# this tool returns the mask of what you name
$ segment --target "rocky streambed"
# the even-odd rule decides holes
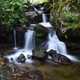
[[[6,63],[4,59],[0,57],[0,80],[80,80],[80,66],[79,62],[77,65],[77,63],[73,64],[68,64],[62,65],[64,64],[56,64],[42,63],[38,62],[34,64],[22,64],[18,65],[14,64]]]

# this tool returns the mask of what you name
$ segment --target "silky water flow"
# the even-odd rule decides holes
[[[64,55],[65,56],[71,60],[77,62],[79,62],[78,59],[71,55],[67,54],[67,51],[66,46],[64,42],[60,41],[57,35],[55,30],[52,29],[52,27],[51,23],[47,21],[47,18],[45,13],[42,13],[42,22],[38,24],[46,28],[47,30],[48,28],[48,39],[47,44],[46,42],[47,47],[46,51],[49,52],[51,50],[55,50],[57,53],[58,54]],[[26,33],[25,31],[25,44],[23,49],[19,49],[16,51],[17,52],[11,55],[6,56],[9,60],[9,62],[13,62],[13,60],[16,64],[17,62],[18,64],[17,59],[21,53],[22,54],[25,56],[26,60],[25,62],[30,63],[34,62],[33,61],[30,57],[31,57],[33,53],[32,52],[35,46],[35,31],[32,29],[28,29]]]
[[[58,54],[64,55],[65,56],[71,60],[76,62],[80,62],[79,61],[75,56],[70,55],[67,53],[67,49],[65,43],[62,41],[60,41],[57,35],[55,30],[52,29],[52,27],[51,23],[47,21],[47,17],[46,14],[43,13],[42,16],[43,22],[41,23],[40,24],[46,28],[48,29],[48,40],[46,45],[48,46],[46,51],[49,52],[51,50],[55,50],[57,53]]]
[[[7,56],[5,57],[8,58],[9,62],[13,63],[13,62],[17,64],[18,64],[17,59],[22,53],[25,57],[26,59],[26,61],[24,62],[31,63],[33,62],[31,58],[30,58],[32,55],[32,50],[34,49],[35,45],[35,38],[34,40],[35,36],[35,32],[34,31],[29,29],[29,31],[28,29],[26,33],[25,31],[25,44],[23,49],[17,49],[15,53]]]

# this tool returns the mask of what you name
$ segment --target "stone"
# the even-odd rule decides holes
[[[49,55],[51,57],[51,61],[56,62],[54,63],[65,64],[71,64],[71,60],[66,57],[66,56],[59,54],[55,53],[57,52],[53,50],[48,51],[50,52],[45,52],[45,56],[47,60]]]
[[[25,63],[26,59],[24,55],[23,54],[19,54],[21,55],[17,58],[17,62],[21,63]]]

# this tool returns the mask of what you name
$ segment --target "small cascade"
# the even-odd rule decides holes
[[[18,56],[22,56],[21,55],[25,57],[26,60],[24,61],[27,63],[32,63],[33,62],[32,59],[32,50],[34,49],[35,45],[34,46],[35,42],[35,32],[33,30],[29,29],[28,29],[26,33],[25,31],[25,44],[23,49],[20,49],[16,50],[16,52],[14,54],[6,56],[7,59],[8,57],[9,62],[13,63],[14,61],[15,64],[19,64],[18,60],[16,60],[20,57]]]
[[[12,49],[17,50],[18,48],[17,49],[16,38],[16,30],[14,28],[13,32],[14,42],[14,48]]]
[[[71,55],[67,54],[67,51],[66,46],[64,42],[60,41],[55,31],[50,30],[48,34],[48,39],[47,46],[48,46],[46,51],[49,52],[51,50],[55,50],[57,53],[65,56],[71,60],[75,62],[79,62],[79,60],[75,57]]]
[[[47,17],[45,13],[43,11],[42,16],[42,22],[39,24],[41,25],[49,30],[48,35],[48,41],[46,45],[48,46],[46,51],[49,52],[50,50],[54,50],[59,54],[66,56],[68,58],[73,61],[79,62],[78,59],[73,56],[72,56],[68,54],[67,55],[67,51],[66,46],[64,42],[60,41],[56,33],[57,32],[53,30],[52,27],[51,23],[47,21]]]
[[[25,32],[25,44],[24,49],[27,50],[33,50],[35,46],[35,32],[32,30],[27,30],[29,31]]]
[[[35,46],[35,35],[34,26],[37,26],[34,24],[30,24],[30,26],[28,30],[27,31],[26,33],[25,31],[25,44],[23,49],[17,49],[15,53],[11,55],[5,57],[8,58],[9,62],[13,63],[13,62],[17,64],[22,63],[20,62],[32,63],[33,62],[32,57],[32,53],[33,55],[32,51],[34,50]],[[46,52],[49,52],[51,50],[55,50],[57,54],[59,54],[63,55],[73,61],[78,62],[80,62],[76,59],[78,58],[75,58],[75,57],[68,54],[67,55],[67,51],[66,46],[64,42],[60,41],[56,33],[57,32],[53,30],[52,27],[51,23],[47,21],[47,17],[45,13],[44,12],[44,11],[41,12],[42,16],[42,22],[40,23],[39,24],[44,27],[49,31],[48,34],[48,40],[46,44],[47,45]],[[14,29],[14,43],[16,49],[16,32]],[[37,9],[35,8],[34,8],[36,12],[38,12],[39,13]]]
[[[42,17],[43,24],[44,23],[48,22],[47,21],[46,13],[45,15],[43,12]]]
[[[45,13],[42,13],[42,22],[40,23],[39,24],[44,27],[47,28],[51,28],[53,26],[50,24],[51,23],[47,21],[47,17]]]

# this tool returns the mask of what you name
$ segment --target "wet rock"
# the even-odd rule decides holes
[[[19,54],[21,55],[17,58],[17,62],[20,63],[25,63],[26,59],[24,55],[23,54]]]
[[[44,56],[48,58],[50,55],[51,59],[50,60],[56,63],[65,64],[71,64],[71,60],[66,57],[66,56],[59,54],[55,53],[57,52],[53,50],[48,51],[50,52],[45,52],[46,56]]]
[[[0,66],[5,64],[5,60],[4,59],[0,57]]]
[[[63,64],[71,64],[71,62],[68,58],[63,55],[59,54],[55,54],[54,56],[53,54],[53,60],[58,63]]]
[[[57,54],[56,51],[52,50],[48,51],[50,52],[46,52],[45,50],[44,55],[45,53],[44,58],[47,59],[48,59],[48,55],[49,56],[53,58],[53,54]]]

